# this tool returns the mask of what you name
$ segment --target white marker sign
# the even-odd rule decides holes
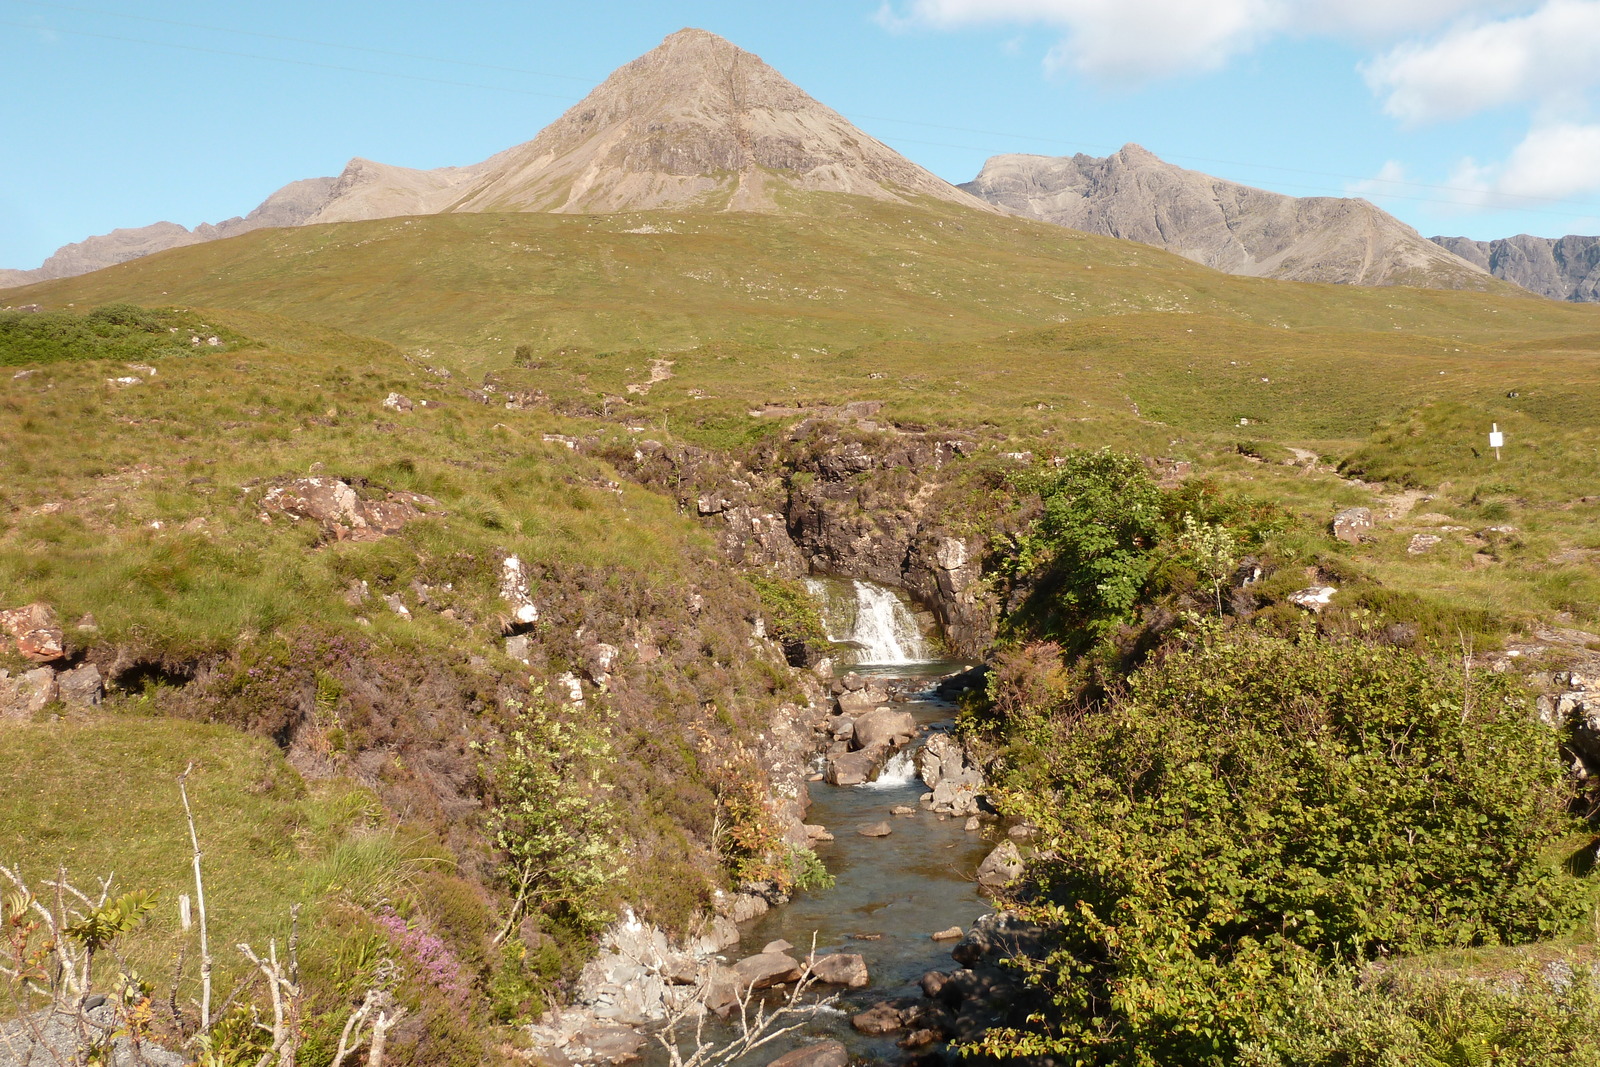
[[[1497,424],[1492,424],[1491,432],[1489,435],[1489,444],[1491,448],[1495,450],[1497,461],[1500,457],[1499,451],[1504,445],[1504,436],[1503,432],[1499,431]]]

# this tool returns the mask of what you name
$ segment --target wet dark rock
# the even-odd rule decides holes
[[[897,1032],[903,1028],[903,1022],[900,1010],[892,1002],[883,1002],[851,1018],[851,1026],[860,1033],[875,1036]]]
[[[934,1043],[940,1039],[938,1032],[931,1029],[919,1029],[913,1031],[896,1043],[902,1049],[911,1050],[923,1048]]]
[[[929,971],[923,975],[918,984],[927,998],[938,998],[949,981],[948,975],[938,971]]]

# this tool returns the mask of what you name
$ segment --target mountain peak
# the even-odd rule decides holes
[[[924,196],[992,210],[873,139],[793,84],[761,59],[711,32],[690,28],[670,35],[656,48],[620,68],[536,138],[485,163],[486,172],[466,190],[452,210],[539,210],[565,212],[599,212],[680,206],[732,210],[774,210],[780,191],[830,191],[888,199]]]

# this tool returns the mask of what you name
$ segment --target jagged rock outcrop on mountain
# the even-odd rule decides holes
[[[1513,237],[1484,242],[1461,237],[1435,236],[1434,242],[1502,279],[1553,299],[1576,302],[1600,302],[1600,237],[1571,235],[1559,238],[1545,238],[1521,234]]]
[[[703,30],[684,29],[616,72],[534,139],[471,166],[418,170],[354,158],[337,178],[314,178],[285,186],[247,216],[190,230],[169,221],[65,246],[36,271],[0,271],[0,288],[72,276],[161,250],[234,235],[261,227],[343,222],[455,211],[609,212],[669,208],[769,212],[782,210],[785,193],[837,192],[888,200],[927,197],[992,212],[990,204],[956,188],[866,134],[797,87],[755,55]]]
[[[34,270],[0,270],[0,287],[12,287],[60,278],[72,277],[171,248],[234,236],[259,228],[301,225],[324,204],[335,184],[334,178],[313,178],[293,182],[276,191],[246,216],[232,218],[216,224],[203,223],[191,230],[179,224],[165,221],[139,228],[119,229],[64,246]]]
[[[1321,197],[1297,198],[1241,185],[1170,164],[1132,143],[1110,157],[1006,155],[990,158],[977,178],[961,187],[976,196],[1031,217],[1088,232],[1151,244],[1228,273],[1293,280],[1371,285],[1404,284],[1449,288],[1485,288],[1493,285],[1485,270],[1446,251],[1364,200]]]

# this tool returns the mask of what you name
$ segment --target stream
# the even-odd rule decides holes
[[[752,1064],[765,1064],[790,1049],[830,1038],[843,1042],[853,1058],[891,1062],[906,1056],[895,1044],[901,1033],[869,1038],[850,1027],[850,1016],[888,998],[922,995],[917,982],[929,970],[952,970],[951,941],[935,942],[930,935],[957,925],[965,930],[992,907],[979,895],[973,872],[1004,834],[991,822],[980,833],[963,830],[964,820],[937,816],[918,804],[927,787],[916,777],[913,755],[931,732],[950,729],[956,708],[924,688],[970,665],[942,659],[930,618],[918,619],[913,605],[894,591],[866,582],[814,578],[808,583],[822,602],[831,641],[853,651],[857,663],[840,666],[866,676],[903,681],[899,688],[913,694],[892,700],[893,705],[911,711],[924,732],[886,766],[874,782],[843,788],[812,781],[808,822],[827,827],[836,840],[816,843],[815,850],[837,882],[832,889],[797,892],[789,904],[774,909],[751,924],[730,959],[758,953],[771,940],[789,940],[798,959],[810,952],[814,935],[817,954],[860,953],[873,980],[868,988],[843,993],[834,1008],[809,1018],[801,1029],[747,1057]],[[860,826],[889,820],[893,833],[878,839],[860,835]],[[913,816],[892,815],[897,805],[915,809]]]

